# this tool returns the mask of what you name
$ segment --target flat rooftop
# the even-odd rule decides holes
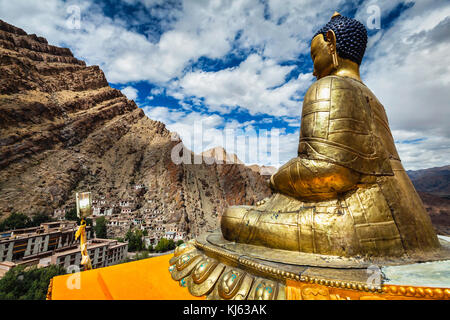
[[[0,232],[0,243],[3,242],[32,237],[63,231],[75,231],[78,227],[76,221],[58,221],[54,222],[43,223],[37,227],[17,229]]]
[[[113,239],[105,239],[95,238],[97,239],[92,239],[87,241],[87,250],[99,248],[100,247],[107,246],[111,248],[115,248],[124,245],[128,244],[127,243],[118,241]],[[60,249],[62,250],[58,252],[54,253],[52,257],[57,257],[80,252],[80,249],[78,245],[76,248],[71,247],[67,250]]]

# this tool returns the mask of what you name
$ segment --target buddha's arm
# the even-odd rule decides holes
[[[350,165],[356,154],[364,154],[368,128],[366,126],[368,113],[363,110],[364,106],[359,105],[361,100],[358,95],[359,91],[353,87],[351,83],[336,77],[325,77],[313,84],[305,95],[303,104],[300,139],[299,156],[291,160],[282,167],[271,177],[271,187],[276,191],[299,198],[323,199],[334,197],[340,192],[344,192],[354,187],[360,179],[360,173],[345,166],[338,164],[340,160]]]
[[[278,192],[302,199],[326,199],[336,197],[338,193],[352,189],[360,179],[360,174],[352,170],[339,165],[320,160],[310,160],[298,157],[291,160],[280,168],[271,178],[270,183],[273,190]]]

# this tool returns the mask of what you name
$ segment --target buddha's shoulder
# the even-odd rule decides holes
[[[320,79],[315,82],[310,86],[305,95],[304,102],[307,103],[313,102],[319,100],[326,100],[330,99],[334,90],[349,90],[349,94],[353,93],[357,94],[366,88],[365,85],[358,81],[347,77],[338,76],[330,75],[332,76],[327,76]]]

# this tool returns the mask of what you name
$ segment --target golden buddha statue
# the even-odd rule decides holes
[[[221,229],[224,238],[231,241],[293,251],[350,257],[355,256],[397,256],[413,254],[421,255],[439,248],[439,242],[427,213],[420,199],[403,167],[396,149],[383,106],[361,80],[359,69],[367,44],[367,32],[364,26],[356,20],[335,13],[327,25],[314,36],[311,43],[311,55],[317,80],[306,92],[303,105],[298,156],[281,167],[269,180],[274,193],[269,199],[262,201],[255,206],[233,206],[227,209],[221,220]]]
[[[367,43],[367,31],[360,22],[335,13],[328,24],[313,37],[311,44],[311,54],[317,79],[304,96],[298,156],[281,167],[269,180],[274,193],[270,198],[260,201],[254,206],[232,206],[227,209],[221,219],[221,229],[207,232],[177,248],[169,262],[171,277],[194,296],[204,296],[208,299],[300,299],[450,299],[450,289],[419,287],[414,277],[398,283],[384,275],[386,268],[406,267],[413,268],[417,262],[448,262],[450,257],[450,242],[438,238],[420,199],[402,165],[393,140],[384,108],[374,95],[361,81],[359,69]],[[429,279],[433,276],[426,272],[415,277]]]

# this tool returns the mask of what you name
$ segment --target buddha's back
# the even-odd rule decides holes
[[[361,82],[351,78],[336,76],[328,76],[315,82],[305,95],[303,106],[298,158],[313,160],[325,160],[362,174],[356,189],[344,193],[340,197],[343,211],[351,217],[354,233],[347,228],[346,237],[356,240],[351,242],[355,252],[342,252],[341,254],[352,254],[367,253],[376,255],[389,253],[398,254],[413,251],[427,250],[439,247],[439,242],[423,204],[402,165],[391,133],[385,109],[372,92]],[[322,252],[315,253],[336,253],[331,247]],[[336,225],[341,231],[342,225]],[[329,229],[335,229],[330,224]]]
[[[276,248],[312,253],[347,256],[399,256],[412,253],[419,255],[439,248],[439,243],[429,216],[402,165],[393,140],[384,108],[374,95],[362,82],[339,76],[329,76],[319,80],[311,86],[304,98],[298,158],[290,165],[280,168],[281,173],[291,177],[299,172],[299,179],[303,179],[301,171],[292,170],[303,164],[308,166],[311,161],[326,161],[350,170],[354,176],[360,177],[358,182],[349,190],[338,192],[334,199],[316,200],[297,199],[277,193],[264,204],[254,208],[235,207],[229,208],[222,219],[222,231],[226,239]]]
[[[350,78],[335,76],[329,76],[319,80],[311,86],[305,96],[303,108],[299,149],[299,157],[311,160],[326,160],[355,171],[361,174],[361,180],[356,189],[340,195],[341,204],[352,221],[354,233],[347,229],[347,237],[356,237],[352,243],[355,252],[344,252],[340,254],[349,254],[367,253],[376,255],[389,253],[394,254],[438,248],[439,244],[429,216],[424,208],[423,204],[402,165],[391,133],[385,109],[372,92],[361,82]],[[315,253],[337,253],[330,247],[323,252]]]
[[[275,195],[255,206],[234,206],[227,209],[222,218],[221,227],[224,238],[232,241],[294,251],[343,256],[359,256],[398,257],[406,254],[421,257],[433,255],[435,250],[440,248],[439,241],[423,204],[402,165],[391,132],[384,108],[372,92],[363,84],[358,70],[367,44],[367,34],[364,26],[355,20],[335,14],[325,27],[318,31],[311,41],[311,55],[314,65],[314,74],[318,79],[306,92],[303,103],[298,155],[279,168],[269,181]]]
[[[334,163],[367,175],[393,175],[389,159],[399,159],[389,127],[387,117],[383,107],[369,89],[359,81],[349,78],[337,76],[327,76],[314,83],[306,93],[303,104],[300,138],[298,153],[299,157],[315,160],[321,160],[330,161]]]
[[[431,249],[439,248],[439,242],[428,214],[410,179],[406,173],[400,160],[389,125],[387,116],[384,108],[369,88],[355,80],[349,79],[347,81],[355,82],[354,86],[361,90],[362,98],[366,101],[371,113],[373,132],[373,137],[380,142],[384,152],[389,159],[393,175],[382,175],[377,178],[377,182],[388,204],[397,227],[401,238],[402,244],[406,252],[413,251],[427,251]]]

